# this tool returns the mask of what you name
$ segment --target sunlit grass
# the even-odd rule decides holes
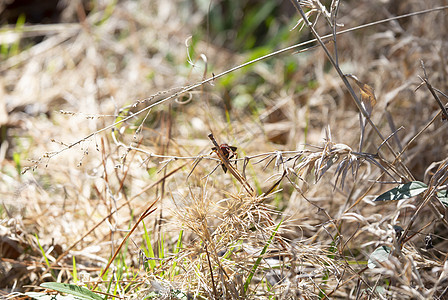
[[[33,33],[45,38],[29,47],[21,48],[21,40],[0,46],[2,56],[0,90],[6,105],[0,103],[1,155],[0,247],[2,251],[1,288],[11,299],[32,291],[31,296],[61,293],[91,299],[117,298],[152,299],[341,299],[383,298],[412,299],[443,298],[447,294],[443,263],[446,256],[446,178],[446,122],[436,101],[446,103],[443,24],[447,9],[431,10],[441,3],[408,0],[403,5],[336,1],[324,7],[319,1],[267,2],[231,1],[189,6],[171,1],[95,1],[58,27],[29,25],[24,17],[0,32]],[[301,16],[292,4],[300,4],[311,24],[294,28]],[[422,12],[391,21],[386,18],[411,12]],[[231,154],[220,151],[223,143],[236,150]],[[419,190],[407,189],[418,182]],[[365,23],[367,29],[352,29]],[[367,24],[380,19],[381,24]]]

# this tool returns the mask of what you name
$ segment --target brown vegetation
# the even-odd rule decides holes
[[[25,299],[25,292],[44,293],[41,282],[73,283],[109,297],[137,299],[338,299],[444,299],[448,297],[447,228],[447,113],[444,107],[448,97],[448,9],[446,1],[285,1],[281,5],[274,1],[123,1],[59,1],[60,18],[51,18],[51,24],[32,23],[19,14],[12,25],[4,24],[0,32],[1,59],[0,68],[0,284],[1,296]],[[373,201],[379,195],[401,184],[419,181],[425,183],[421,194],[400,201]],[[2,22],[11,21],[11,10]],[[233,147],[221,149],[221,143]]]

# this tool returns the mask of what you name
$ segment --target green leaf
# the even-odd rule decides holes
[[[380,263],[385,261],[389,259],[390,251],[391,253],[391,248],[387,246],[381,246],[374,250],[374,251],[370,256],[368,262],[368,267],[371,269],[375,268],[375,267],[380,265]]]
[[[60,283],[54,282],[46,282],[48,283],[43,283],[39,286],[49,289],[68,294],[75,296],[75,299],[90,300],[103,300],[103,298],[97,294],[83,287],[71,284]]]
[[[448,207],[448,190],[443,190],[445,191],[441,191],[437,192],[437,197],[442,203],[444,205],[447,207]]]
[[[427,185],[421,182],[417,181],[413,181],[405,184],[401,184],[394,188],[384,193],[377,197],[374,201],[385,201],[398,200],[407,199],[418,195],[423,192],[427,189]]]

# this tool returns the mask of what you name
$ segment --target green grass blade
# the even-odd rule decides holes
[[[75,256],[73,256],[73,270],[72,274],[74,283],[78,282],[77,271]]]
[[[2,49],[2,53],[7,54],[7,58],[12,56],[17,55],[20,53],[20,38],[19,38],[9,47],[6,43],[6,51]],[[19,34],[23,32],[23,28],[25,24],[26,18],[25,14],[21,13],[23,14],[20,14],[17,20],[14,32],[18,34]],[[8,52],[8,47],[9,49],[9,51]]]
[[[111,286],[112,288],[113,278],[111,278],[108,283],[106,293],[109,294],[110,294]],[[106,296],[104,300],[107,300],[108,298],[108,296]]]
[[[180,253],[178,252],[181,250],[182,246],[182,244],[183,230],[184,229],[180,230],[176,246],[174,250],[174,254]]]
[[[47,266],[51,271],[52,276],[55,280],[56,277],[53,270],[52,271],[51,266],[50,264],[47,256],[42,246],[41,245],[38,237],[36,233],[35,236],[37,240],[38,245],[44,258],[45,262]]]
[[[178,254],[180,251],[182,247],[182,241],[183,233],[183,229],[181,229],[179,233],[177,243],[173,251],[174,255]],[[175,275],[175,270],[177,265],[177,261],[175,260],[173,263],[171,270],[171,280],[173,280]]]
[[[40,249],[46,263],[47,267],[50,267],[50,264],[45,252],[42,246],[41,245],[38,237],[36,233],[35,236],[37,240],[38,245]]]
[[[143,226],[144,230],[144,239],[146,243],[147,247],[145,253],[146,254],[148,258],[155,258],[155,257],[151,242],[151,239],[149,235],[144,221],[142,221]],[[153,260],[151,259],[147,261],[149,265],[151,270],[153,270],[156,266],[156,262]]]
[[[262,260],[262,257],[266,252],[276,234],[278,230],[281,225],[283,220],[281,220],[273,232],[270,238],[263,248],[252,269],[244,285],[244,292],[246,293],[248,289],[250,283],[254,275]]]
[[[14,152],[13,155],[13,160],[16,166],[16,169],[19,176],[22,174],[22,170],[21,157],[20,153]]]
[[[162,232],[160,235],[160,241],[158,246],[159,254],[159,258],[163,259],[164,257],[165,249],[164,240],[164,236]]]

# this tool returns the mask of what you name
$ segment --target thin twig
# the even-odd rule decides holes
[[[325,45],[321,38],[310,22],[305,14],[299,1],[296,0],[292,2],[301,15],[304,20],[305,24],[307,25],[326,54],[327,58],[328,58],[335,69],[354,100],[359,110],[369,123],[377,134],[381,139],[381,140],[385,140],[381,133],[377,127],[371,119],[369,113],[365,109],[352,87],[348,81],[347,78],[331,55],[328,49]],[[389,150],[395,158],[398,155],[386,140],[386,145]],[[398,161],[402,167],[405,171],[408,177],[412,176],[411,173],[405,165],[400,161]]]
[[[102,278],[109,268],[112,263],[115,259],[124,244],[137,227],[143,220],[158,208],[153,208],[153,206],[158,202],[159,198],[158,198],[150,204],[146,210],[142,213],[140,217],[137,221],[132,228],[123,239],[121,243],[117,249],[116,250],[114,254],[110,259],[108,263],[101,273],[99,277],[100,278]]]
[[[310,40],[287,47],[252,60],[229,69],[219,74],[214,74],[209,78],[193,84],[182,87],[176,90],[173,94],[151,104],[133,114],[94,132],[75,142],[69,144],[64,148],[57,151],[45,153],[42,157],[48,159],[65,151],[70,149],[86,140],[95,136],[95,135],[108,130],[135,117],[135,116],[147,111],[156,106],[176,98],[186,92],[191,91],[198,87],[215,80],[237,70],[258,62],[278,55],[284,53],[315,43],[319,39],[315,38]],[[336,35],[344,34],[350,32],[389,22],[422,14],[448,9],[448,5],[438,7],[402,15],[372,22],[337,32]],[[320,37],[320,41],[322,44],[324,39],[328,39],[333,37],[333,33]],[[26,166],[23,170],[24,173],[31,168]],[[36,163],[39,164],[41,159]]]
[[[154,187],[160,183],[164,178],[167,178],[176,173],[180,170],[186,166],[186,164],[184,164],[167,174],[162,178],[153,183],[142,190],[124,203],[116,209],[117,210],[112,212],[106,216],[93,227],[89,230],[80,238],[68,247],[62,254],[58,256],[56,260],[52,263],[50,267],[54,267],[78,244],[94,231],[103,223],[113,214],[117,212],[144,193],[148,190]],[[50,268],[47,268],[43,274],[46,274]]]
[[[442,112],[445,118],[448,119],[448,113],[446,109],[444,104],[441,101],[439,97],[430,83],[426,71],[423,61],[421,61],[421,65],[424,72],[424,78],[422,78],[419,76],[421,80],[425,83],[428,89],[431,93],[434,98],[441,109]]]

